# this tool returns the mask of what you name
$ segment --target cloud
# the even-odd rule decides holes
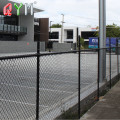
[[[65,25],[76,26],[82,26],[91,24],[92,20],[90,19],[88,19],[88,22],[86,18],[91,18],[98,19],[98,2],[97,4],[96,0],[91,0],[87,1],[89,0],[52,0],[52,2],[49,0],[46,0],[42,1],[40,5],[41,5],[41,8],[44,8],[45,12],[46,11],[44,15],[44,12],[42,13],[37,14],[36,16],[43,17],[49,17],[52,21],[59,22],[59,24],[62,19],[61,13],[63,13],[65,16],[65,23],[66,21]],[[97,24],[98,24],[97,20],[96,23]],[[88,1],[92,1],[90,2]]]
[[[91,25],[92,26],[98,26],[99,22],[98,20],[99,16],[99,10],[98,6],[99,0],[16,0],[18,1],[22,1],[23,3],[27,2],[31,3],[29,2],[37,1],[37,4],[35,4],[35,7],[39,8],[44,10],[44,12],[39,13],[35,14],[35,17],[49,17],[50,20],[55,21],[52,23],[61,23],[62,18],[61,14],[64,14],[65,16],[65,22],[67,22],[63,25],[72,26],[79,26],[79,27]],[[106,0],[106,12],[107,24],[110,24],[115,23],[119,25],[120,25],[120,14],[119,10],[120,0]]]

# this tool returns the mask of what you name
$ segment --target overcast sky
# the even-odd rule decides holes
[[[99,11],[98,10],[98,2],[99,0],[16,0],[18,1],[22,1],[24,4],[24,1],[27,2],[32,2],[36,1],[36,3],[34,6],[36,7],[44,10],[44,12],[39,13],[35,14],[35,17],[44,18],[45,16],[45,18],[49,17],[50,21],[55,21],[51,24],[61,23],[62,19],[62,15],[60,14],[64,14],[65,16],[64,20],[65,22],[64,26],[71,26],[86,27],[90,25],[91,27],[95,27],[98,26]],[[106,4],[107,24],[110,24],[115,23],[120,26],[120,0],[106,0]]]

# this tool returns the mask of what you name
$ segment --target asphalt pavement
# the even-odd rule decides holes
[[[61,112],[61,111],[69,109],[69,108],[77,103],[78,96],[78,54],[72,53],[73,54],[52,55],[46,56],[42,56],[40,59],[40,100],[39,102],[40,106],[39,105],[40,111],[40,118],[53,118],[62,113]],[[4,60],[0,61],[0,87],[1,91],[0,100],[2,104],[1,109],[1,114],[0,119],[3,120],[34,120],[35,118],[36,106],[36,78],[37,80],[36,73],[36,65],[37,67],[36,61],[36,57],[32,57],[34,58],[25,58],[8,60]],[[97,57],[98,59],[97,53],[91,54],[81,54],[81,91],[89,89],[92,84],[97,82],[97,70],[98,62]],[[112,77],[117,74],[117,69],[116,56],[112,56]],[[107,56],[107,76],[109,76],[109,56]]]

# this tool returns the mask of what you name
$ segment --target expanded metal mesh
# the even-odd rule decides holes
[[[0,60],[0,99],[1,103],[0,108],[1,110],[0,115],[0,119],[3,120],[26,120],[30,118],[34,119],[35,117],[36,98],[36,58],[18,58],[20,59],[16,59]]]

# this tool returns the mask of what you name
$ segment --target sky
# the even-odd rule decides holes
[[[64,26],[71,26],[84,27],[88,27],[90,26],[94,28],[95,27],[99,25],[99,0],[17,0],[15,1],[19,1],[23,3],[27,2],[32,3],[34,2],[35,3],[34,6],[45,11],[38,13],[35,14],[35,17],[40,18],[49,18],[50,21],[53,21],[52,24],[56,24],[57,23],[61,24],[62,19],[62,15],[60,14],[64,14]],[[106,24],[112,24],[114,23],[120,26],[120,10],[119,12],[120,6],[120,0],[106,0]]]

